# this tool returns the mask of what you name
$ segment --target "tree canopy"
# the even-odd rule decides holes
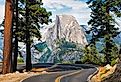
[[[91,15],[91,20],[87,23],[92,26],[90,30],[89,29],[88,33],[92,33],[92,38],[90,42],[90,44],[92,44],[96,45],[96,42],[102,41],[104,44],[104,49],[99,53],[103,53],[105,56],[106,65],[107,64],[111,64],[112,58],[112,51],[113,47],[116,47],[116,45],[114,41],[114,37],[115,37],[120,33],[119,31],[119,27],[114,26],[116,25],[116,23],[115,18],[111,15],[114,14],[117,16],[115,17],[121,17],[121,1],[119,0],[90,0],[86,3],[89,4],[89,7],[91,10],[92,11],[90,17]]]

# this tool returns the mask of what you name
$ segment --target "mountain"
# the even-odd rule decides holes
[[[46,31],[42,36],[44,40],[41,41],[44,41],[45,40],[48,46],[52,52],[51,56],[49,56],[49,60],[48,60],[49,62],[53,60],[53,57],[57,56],[53,53],[56,53],[57,46],[56,42],[59,40],[64,39],[69,42],[75,43],[81,46],[82,47],[83,47],[88,44],[87,41],[85,34],[85,33],[80,26],[76,20],[75,17],[74,17],[71,15],[57,15],[56,18],[55,23],[54,23],[50,26],[46,27],[44,27],[48,29],[44,31]],[[74,54],[70,55],[72,56],[72,59],[78,59],[80,58],[76,55]],[[71,60],[69,59],[67,58],[67,60]]]
[[[85,33],[80,26],[76,20],[75,17],[74,17],[71,15],[57,15],[56,17],[55,24],[49,28],[48,29],[46,36],[46,37],[47,44],[48,42],[51,46],[56,39],[60,39],[65,38],[66,41],[68,41],[80,44],[83,46],[84,46],[88,43],[87,42],[86,38]]]
[[[33,63],[37,62],[42,63],[47,63],[47,62],[51,63],[55,62],[56,57],[57,58],[59,58],[61,57],[57,57],[58,51],[58,46],[57,41],[59,40],[60,42],[62,38],[63,39],[65,40],[61,47],[63,49],[71,49],[76,47],[75,44],[78,44],[78,46],[84,47],[87,43],[88,45],[87,40],[85,34],[85,33],[76,20],[75,17],[74,17],[70,15],[57,15],[56,18],[55,22],[51,23],[51,24],[40,29],[40,31],[42,35],[41,41],[37,42],[36,40],[34,43],[32,46],[33,46],[31,49],[32,57],[32,61]],[[73,50],[73,53],[68,55],[66,55],[62,54],[61,58],[66,60],[64,61],[80,60],[80,55],[82,55],[82,53],[74,52]],[[26,50],[25,45],[24,47],[20,49],[20,53],[21,52],[25,62],[25,48]]]

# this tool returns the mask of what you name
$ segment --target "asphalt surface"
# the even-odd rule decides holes
[[[69,64],[63,65],[65,64],[62,64],[58,65],[55,67],[48,70],[46,71],[50,73],[38,75],[37,76],[33,76],[22,81],[23,82],[55,82],[55,81],[58,77],[63,76],[70,74],[72,75],[67,76],[60,79],[61,82],[87,82],[87,80],[89,76],[90,75],[96,71],[96,68],[94,68],[89,65],[73,65]],[[77,72],[78,71],[80,70],[81,70],[81,71],[75,74],[71,74]]]
[[[22,81],[23,82],[55,82],[55,79],[58,77],[62,75],[68,74],[76,71],[77,70],[72,70],[74,71],[68,71],[58,72],[46,74],[38,75],[31,77]]]
[[[76,74],[75,74],[62,78],[60,82],[86,82],[89,76],[90,75],[96,71],[96,69],[94,68],[90,68],[88,69],[84,69],[78,73]]]

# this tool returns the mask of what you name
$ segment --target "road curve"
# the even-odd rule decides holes
[[[57,82],[87,82],[88,77],[96,71],[96,69],[94,68],[90,68],[88,69],[84,69],[77,73],[63,77],[61,75],[62,79],[61,77],[60,81]]]
[[[78,70],[74,70],[72,71],[67,71],[59,72],[47,73],[49,74],[44,74],[33,76],[22,81],[23,82],[55,82],[55,79],[60,76],[71,73],[76,71]]]
[[[84,65],[83,66],[79,66],[77,67],[77,64],[75,68],[75,65],[58,65],[57,67],[54,68],[54,69],[51,69],[48,71],[49,73],[46,74],[41,74],[41,75],[32,76],[33,77],[28,78],[20,82],[87,82],[87,80],[90,75],[93,74],[98,69],[95,68],[90,66],[90,69],[89,66],[88,67],[85,65],[85,67],[84,67]],[[74,70],[70,70],[70,68]],[[84,68],[81,68],[81,67],[84,67]],[[59,81],[58,78],[59,78]],[[77,68],[76,67],[77,67]],[[86,67],[86,68],[85,67]],[[80,68],[81,68],[81,69]],[[62,70],[63,70],[63,71]]]

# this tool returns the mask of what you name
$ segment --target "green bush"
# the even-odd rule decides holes
[[[89,46],[84,48],[83,51],[84,54],[82,58],[81,57],[81,62],[84,63],[89,63],[99,65],[106,65],[106,63],[107,65],[106,60],[104,52],[103,54],[98,52],[98,51],[95,45],[93,44],[92,44]],[[110,64],[111,66],[116,64],[117,62],[117,58],[119,57],[119,53],[116,45],[113,46],[115,47],[112,47],[109,57],[110,59]]]
[[[24,61],[22,57],[18,57],[17,60],[18,63],[24,63]]]
[[[84,55],[81,57],[81,62],[83,63],[87,63],[99,65],[103,65],[105,61],[104,56],[99,54],[99,53],[95,45],[91,44],[89,47],[85,47],[83,50]]]

